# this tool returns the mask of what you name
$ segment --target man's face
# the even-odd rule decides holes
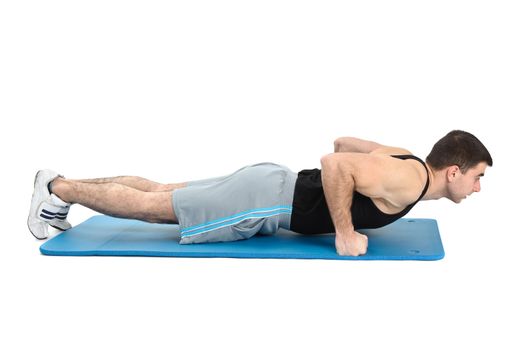
[[[449,189],[449,199],[456,203],[459,203],[474,192],[480,192],[481,188],[480,179],[484,175],[487,165],[484,161],[469,169],[464,174],[458,169],[453,169],[448,173]]]

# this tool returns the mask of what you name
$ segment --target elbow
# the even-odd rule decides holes
[[[344,150],[344,146],[346,142],[346,139],[350,139],[347,137],[340,137],[334,140],[334,152],[343,152]]]
[[[341,140],[339,137],[338,139],[334,140],[334,152],[340,152],[341,148]]]

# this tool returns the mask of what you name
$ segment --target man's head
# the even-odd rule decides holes
[[[480,177],[484,175],[486,167],[493,165],[492,157],[484,145],[473,135],[467,132],[458,130],[455,130],[450,132],[436,143],[426,159],[427,164],[436,172],[439,172],[445,176],[446,188],[445,196],[456,203],[458,203],[472,193],[480,191]]]

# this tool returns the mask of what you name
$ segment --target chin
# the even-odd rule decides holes
[[[464,199],[468,198],[465,196],[463,197],[458,199],[456,203],[461,203]]]

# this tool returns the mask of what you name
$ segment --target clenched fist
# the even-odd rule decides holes
[[[355,231],[350,231],[342,233],[337,233],[335,241],[336,250],[339,255],[349,256],[357,256],[365,254],[367,252],[368,242],[368,237]]]

